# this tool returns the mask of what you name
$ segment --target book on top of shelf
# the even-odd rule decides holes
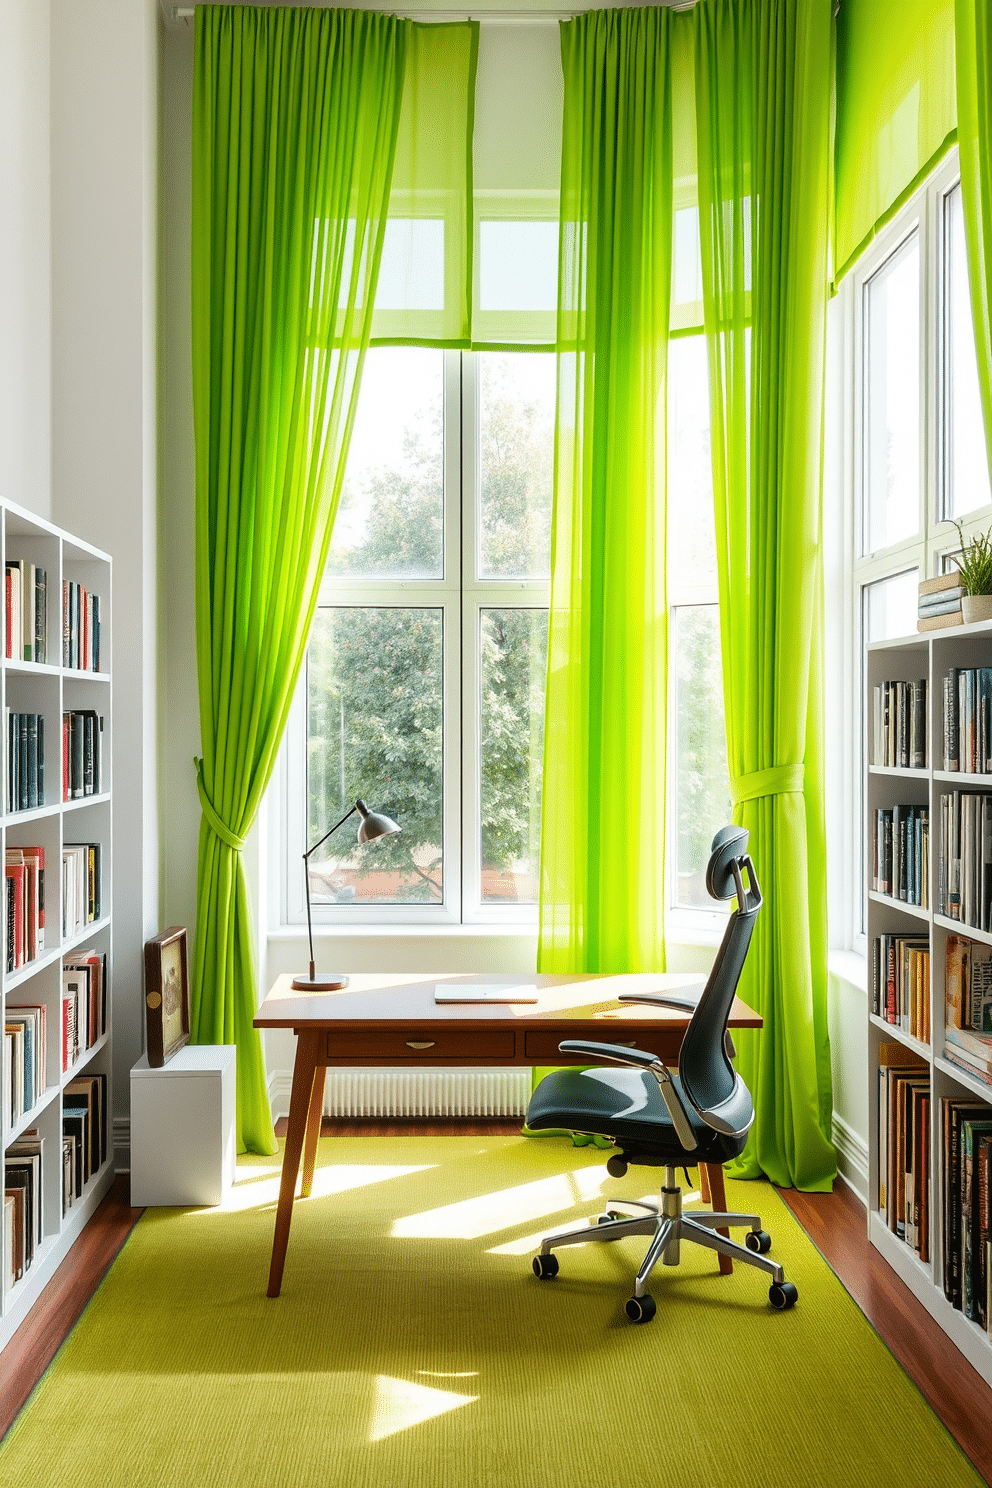
[[[47,573],[45,568],[23,559],[7,559],[5,563],[5,652],[8,659],[42,664],[47,663]]]
[[[82,585],[67,579],[63,583],[63,619],[62,664],[64,668],[100,672],[101,668],[101,616],[100,597],[87,591]]]
[[[941,574],[919,581],[919,596],[925,597],[955,589],[962,588],[962,584],[960,570],[954,569]]]

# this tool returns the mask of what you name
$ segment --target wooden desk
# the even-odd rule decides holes
[[[298,1037],[267,1296],[279,1296],[301,1155],[303,1159],[302,1197],[311,1193],[327,1066],[489,1066],[586,1064],[586,1060],[562,1056],[557,1045],[566,1037],[632,1044],[658,1053],[667,1065],[676,1066],[688,1014],[644,1005],[623,1005],[616,1000],[621,992],[674,990],[701,984],[699,976],[647,974],[636,975],[514,976],[490,974],[353,975],[347,989],[319,994],[295,993],[288,975],[278,979],[253,1020],[257,1028],[292,1028]],[[505,980],[537,983],[539,1000],[536,1004],[435,1004],[434,987],[437,982],[482,983]],[[761,1027],[761,1017],[736,999],[730,1019],[731,1027]],[[707,1186],[715,1207],[725,1209],[721,1168],[711,1168]]]

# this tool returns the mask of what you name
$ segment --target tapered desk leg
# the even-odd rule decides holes
[[[303,1172],[300,1197],[307,1198],[311,1195],[316,1160],[317,1146],[321,1125],[326,1068],[323,1064],[319,1064],[314,1072],[303,1155]]]
[[[704,1202],[709,1202],[715,1212],[727,1213],[723,1167],[717,1164],[700,1164],[701,1196]],[[733,1260],[728,1256],[718,1254],[720,1274],[733,1274]],[[717,1232],[729,1239],[731,1233],[726,1229],[722,1229]]]
[[[267,1295],[271,1298],[279,1296],[291,1222],[295,1188],[306,1131],[314,1081],[323,1035],[318,1032],[301,1031],[298,1036],[289,1114]]]

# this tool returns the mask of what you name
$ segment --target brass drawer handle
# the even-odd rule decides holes
[[[426,1041],[406,1040],[407,1047],[416,1050],[425,1050],[435,1046],[435,1040]]]

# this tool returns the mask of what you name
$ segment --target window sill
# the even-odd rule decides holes
[[[866,958],[856,952],[848,950],[830,950],[828,954],[828,970],[831,975],[866,995],[868,988],[868,971]]]
[[[372,924],[352,923],[332,927],[323,925],[313,927],[313,943],[325,942],[329,944],[339,943],[344,937],[362,940],[431,939],[444,940],[483,937],[487,938],[528,937],[536,941],[538,932],[534,922],[457,924],[435,924],[410,922],[405,924],[395,923]],[[269,930],[267,936],[269,943],[297,941],[306,943],[306,925],[284,925]]]

